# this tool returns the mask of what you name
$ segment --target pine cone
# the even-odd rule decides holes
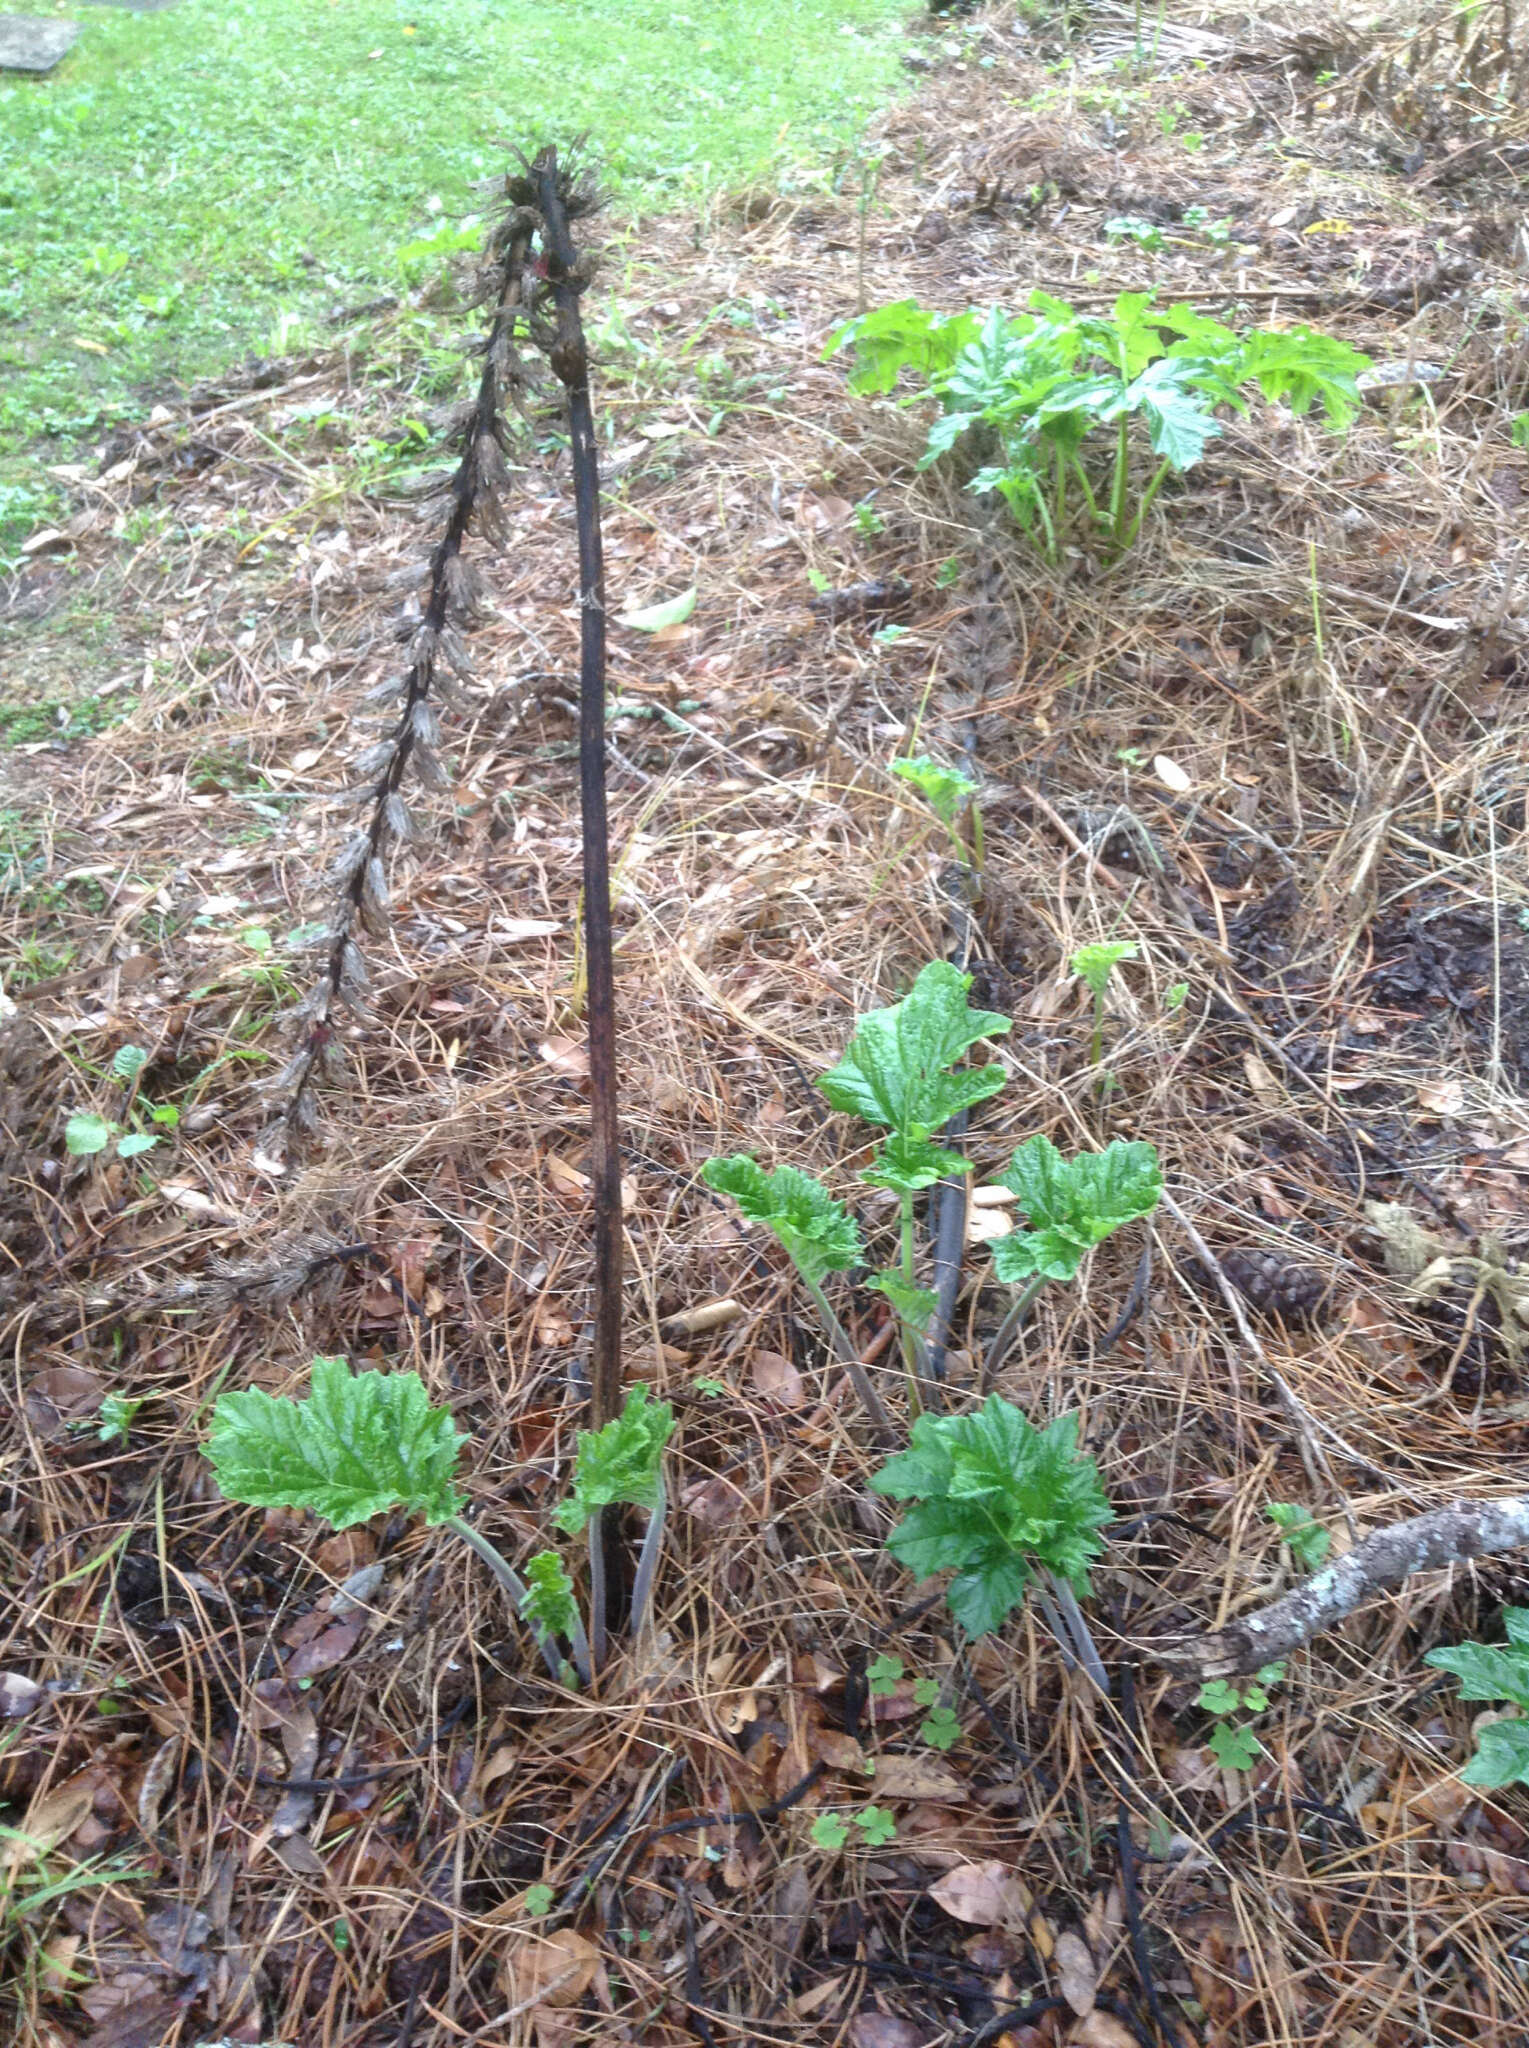
[[[1227,1279],[1248,1304],[1261,1312],[1278,1315],[1287,1322],[1307,1321],[1314,1316],[1329,1291],[1327,1275],[1270,1250],[1232,1250],[1219,1254],[1219,1263]]]

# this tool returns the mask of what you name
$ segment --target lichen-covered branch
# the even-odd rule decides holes
[[[1529,1544],[1529,1499],[1529,1495],[1479,1503],[1460,1503],[1437,1509],[1372,1534],[1346,1555],[1267,1607],[1225,1628],[1183,1644],[1144,1646],[1155,1661],[1213,1680],[1251,1671],[1280,1658],[1357,1610],[1369,1599],[1420,1572]]]

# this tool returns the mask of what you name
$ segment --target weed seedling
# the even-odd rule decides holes
[[[126,1112],[129,1127],[91,1112],[79,1112],[69,1118],[65,1127],[65,1146],[71,1156],[86,1157],[102,1153],[115,1138],[115,1156],[126,1160],[147,1153],[159,1143],[160,1131],[177,1127],[180,1113],[173,1104],[150,1105],[145,1112],[137,1106],[136,1083],[150,1055],[142,1048],[128,1043],[118,1049],[112,1060],[112,1075],[128,1089]],[[145,1122],[159,1127],[159,1131],[146,1129]]]
[[[950,837],[957,857],[980,871],[983,864],[983,835],[980,809],[976,802],[979,787],[972,778],[927,756],[895,758],[890,765],[892,774],[912,784],[919,790]],[[971,822],[971,846],[969,850],[958,828],[959,817],[969,809]]]
[[[994,1273],[1003,1283],[1022,1289],[988,1351],[988,1375],[997,1371],[1013,1333],[1048,1280],[1069,1282],[1075,1278],[1085,1255],[1125,1223],[1151,1215],[1162,1195],[1161,1170],[1155,1147],[1148,1142],[1112,1140],[1103,1151],[1065,1159],[1045,1135],[1036,1134],[1015,1149],[1001,1183],[1014,1193],[1031,1227],[996,1240],[993,1246]]]
[[[1269,1520],[1278,1528],[1296,1563],[1305,1571],[1314,1572],[1321,1568],[1329,1552],[1331,1540],[1330,1533],[1315,1521],[1309,1510],[1297,1504],[1277,1502],[1266,1505],[1266,1513]]]
[[[94,1427],[98,1442],[103,1444],[120,1443],[126,1448],[130,1429],[138,1413],[146,1403],[146,1397],[131,1398],[109,1393],[103,1399],[96,1416],[73,1421],[68,1426],[73,1431],[82,1431]]]
[[[1261,1748],[1250,1727],[1232,1717],[1265,1712],[1270,1705],[1269,1689],[1284,1677],[1284,1663],[1273,1663],[1260,1668],[1251,1682],[1213,1680],[1202,1686],[1197,1699],[1201,1708],[1219,1718],[1206,1742],[1219,1763],[1230,1771],[1250,1770]]]
[[[1086,984],[1093,996],[1093,1034],[1089,1064],[1097,1071],[1101,1062],[1106,991],[1115,969],[1122,961],[1139,958],[1139,947],[1133,942],[1112,942],[1087,945],[1077,950],[1070,960],[1071,971]]]
[[[1478,1723],[1475,1752],[1461,1773],[1462,1782],[1485,1788],[1500,1788],[1520,1783],[1529,1784],[1529,1717],[1529,1697],[1529,1608],[1507,1608],[1503,1611],[1508,1644],[1499,1648],[1471,1642],[1429,1652],[1423,1662],[1454,1675],[1461,1681],[1461,1698],[1468,1701],[1508,1701],[1519,1717],[1507,1717]]]
[[[566,1533],[577,1534],[588,1526],[591,1581],[591,1635],[596,1666],[603,1662],[606,1638],[606,1601],[601,1518],[606,1507],[629,1505],[645,1509],[648,1519],[632,1589],[630,1627],[635,1638],[645,1617],[661,1552],[667,1500],[661,1456],[675,1425],[670,1403],[648,1403],[647,1387],[640,1383],[631,1386],[622,1413],[598,1431],[579,1433],[572,1490],[553,1519]]]

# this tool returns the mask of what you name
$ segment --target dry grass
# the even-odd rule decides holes
[[[418,410],[337,360],[133,433],[81,493],[73,563],[131,637],[130,714],[96,738],[22,757],[7,801],[22,850],[13,929],[69,963],[16,978],[3,1042],[8,1199],[3,1669],[41,1685],[0,1758],[8,1818],[57,1822],[56,1871],[108,1853],[137,1866],[15,1929],[12,2037],[28,2044],[600,2042],[975,2043],[1005,2011],[1013,2044],[1155,2040],[1148,1980],[1179,2039],[1221,2044],[1524,2043],[1529,1802],[1466,1795],[1467,1716],[1420,1662],[1529,1594],[1511,1559],[1412,1582],[1292,1660],[1245,1779],[1216,1768],[1193,1692],[1130,1647],[1230,1619],[1282,1582],[1269,1500],[1304,1501],[1337,1542],[1437,1502],[1521,1488],[1529,1417],[1518,1359],[1468,1288],[1426,1312],[1385,1272],[1365,1201],[1401,1201],[1442,1232],[1522,1244],[1525,1119],[1525,455],[1505,427],[1529,401],[1511,170],[1485,152],[1407,172],[1387,158],[1393,126],[1315,80],[1310,40],[1216,23],[1216,49],[1164,39],[1140,84],[1102,62],[1115,20],[1049,74],[1050,45],[1000,7],[883,128],[863,258],[868,293],[954,306],[1049,288],[1100,297],[1143,282],[1328,326],[1384,361],[1437,363],[1437,381],[1370,405],[1347,441],[1264,415],[1230,428],[1121,565],[1046,568],[926,477],[908,420],[850,398],[820,343],[855,303],[862,257],[855,188],[649,225],[634,243],[598,407],[612,435],[607,535],[616,610],[699,585],[696,616],[662,642],[616,633],[612,781],[629,1204],[629,1366],[677,1404],[676,1511],[653,1639],[624,1653],[589,1701],[549,1686],[480,1568],[434,1535],[396,1524],[345,1535],[220,1504],[196,1448],[217,1385],[297,1387],[315,1350],[413,1367],[460,1413],[481,1520],[514,1556],[538,1540],[572,1451],[585,1297],[570,509],[562,465],[528,440],[515,546],[494,564],[474,707],[449,736],[457,781],[395,877],[396,927],[317,1153],[286,1177],[251,1165],[265,1113],[255,1091],[310,955],[255,955],[239,934],[317,917],[365,692],[389,660],[390,582],[419,558],[429,523],[386,493],[336,500],[294,430],[315,400]],[[745,1147],[849,1181],[853,1141],[810,1088],[852,1025],[948,943],[937,848],[884,767],[918,710],[937,745],[976,731],[989,853],[983,996],[1015,1016],[1007,1088],[968,1142],[979,1180],[1037,1128],[1071,1148],[1123,1134],[1158,1144],[1176,1197],[1218,1255],[1271,1253],[1319,1305],[1258,1332],[1327,1457],[1314,1466],[1176,1224],[1158,1222],[1149,1310],[1106,1350],[1141,1243],[1102,1248],[1082,1291],[1050,1294],[1000,1384],[1037,1418],[1077,1408],[1123,1523],[1094,1603],[1105,1658],[1135,1678],[1108,1707],[1068,1676],[1036,1616],[969,1656],[886,1557],[862,1428],[780,1263],[695,1181],[706,1155]],[[150,1173],[64,1157],[68,1112],[122,1113],[110,1057],[125,1042],[150,1050],[139,1094],[182,1110]],[[848,1675],[885,1650],[954,1685],[964,1736],[943,1764],[919,1743],[908,1683],[859,1727]],[[827,1855],[808,1836],[816,1812],[864,1803],[863,1753],[927,1772],[889,1847]],[[1070,950],[1103,936],[1139,943],[1108,1022],[1110,1095],[1096,1097]],[[908,579],[902,638],[813,612],[808,574]],[[1021,1880],[998,1927],[961,1926],[927,1896],[944,1872],[992,1858]],[[1103,241],[1103,217],[1196,204],[1233,223],[1229,244],[1176,235],[1160,256]],[[966,1387],[1002,1307],[972,1254],[952,1379]],[[1090,2020],[1058,2004],[1058,1935],[1087,1940],[1101,1989]],[[125,1448],[70,1429],[109,1391],[144,1400]],[[655,1825],[767,1807],[821,1763],[822,1775],[785,1811],[650,1837]],[[528,1926],[522,1899],[544,1881],[567,1910],[556,1954]],[[136,505],[172,510],[177,528],[133,551],[114,527]],[[373,1561],[384,1569],[351,1623],[330,1612],[338,1583]],[[702,1339],[670,1319],[723,1296],[742,1312]],[[11,598],[46,609],[65,558],[49,557]]]

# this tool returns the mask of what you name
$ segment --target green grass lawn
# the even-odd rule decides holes
[[[688,14],[656,0],[188,0],[176,10],[143,16],[102,8],[71,9],[84,33],[52,77],[0,79],[0,529],[28,516],[17,456],[41,435],[71,443],[153,395],[256,352],[284,352],[309,316],[408,280],[400,249],[455,228],[481,204],[474,186],[505,163],[507,148],[589,132],[618,203],[631,209],[777,171],[847,139],[898,78],[899,31],[913,0],[691,0]]]

